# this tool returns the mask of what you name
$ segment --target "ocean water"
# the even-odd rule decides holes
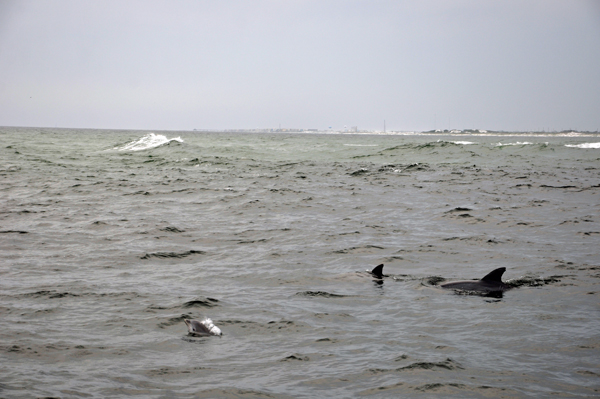
[[[14,128],[0,128],[0,398],[60,397],[227,398],[483,398],[597,398],[600,388],[600,135],[431,135],[262,134]],[[507,268],[503,278],[515,287],[499,297],[467,295],[438,288],[442,280],[478,279],[497,267]],[[183,318],[210,317],[223,333],[222,337],[190,337]],[[380,281],[365,272],[382,263],[387,277]]]

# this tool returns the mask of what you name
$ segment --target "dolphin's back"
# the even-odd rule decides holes
[[[496,269],[489,273],[481,279],[483,281],[493,283],[502,283],[501,277],[507,269],[505,267],[501,267]]]
[[[467,291],[479,292],[484,293],[501,292],[511,288],[502,282],[501,278],[506,269],[504,266],[500,268],[496,269],[489,273],[480,280],[457,281],[446,283],[440,285],[442,288]]]
[[[384,264],[379,264],[381,265],[376,266],[371,272],[372,275],[377,278],[381,278],[380,279],[384,277],[383,272],[383,270]]]
[[[183,319],[188,328],[188,332],[192,335],[222,335],[221,330],[215,326],[210,318],[205,318],[199,322],[199,320]]]

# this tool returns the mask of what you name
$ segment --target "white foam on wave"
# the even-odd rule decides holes
[[[344,144],[344,146],[359,147],[372,147],[379,146],[376,144]]]
[[[497,146],[510,146],[527,145],[532,145],[535,143],[529,142],[515,142],[513,143],[498,143],[494,145]]]
[[[452,141],[453,144],[462,145],[471,145],[476,144],[475,142],[465,141]]]
[[[584,143],[572,145],[564,145],[567,147],[576,148],[595,149],[600,149],[600,142],[595,142],[597,143]]]
[[[125,151],[140,151],[158,147],[165,144],[169,143],[172,141],[177,141],[183,143],[183,140],[179,137],[170,139],[163,135],[152,133],[146,135],[121,147],[115,147],[114,150]]]

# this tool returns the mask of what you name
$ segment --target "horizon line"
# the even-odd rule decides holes
[[[536,130],[503,130],[481,129],[442,129],[420,130],[391,130],[386,128],[385,130],[370,130],[364,129],[360,130],[355,127],[348,129],[325,129],[287,128],[226,128],[222,129],[204,128],[180,129],[165,129],[161,128],[157,129],[145,128],[101,128],[89,127],[35,126],[13,125],[1,125],[0,128],[23,128],[38,129],[85,130],[106,130],[129,131],[200,132],[206,132],[225,133],[229,132],[250,133],[299,133],[326,134],[330,133],[357,134],[380,134],[384,135],[405,134],[478,134],[509,133],[561,134],[569,133],[592,134],[600,134],[600,130],[582,130],[574,129],[552,130],[548,129]]]

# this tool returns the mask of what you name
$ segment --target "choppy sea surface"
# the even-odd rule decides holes
[[[15,128],[0,128],[0,398],[58,397],[231,398],[431,398],[586,398],[600,395],[600,137],[596,135],[383,135],[261,134]],[[439,281],[478,279],[497,267],[507,267],[503,279],[516,287],[495,298],[461,294],[439,288]],[[189,337],[183,318],[210,317],[223,333],[222,337]],[[382,262],[387,277],[379,281],[366,272]]]

